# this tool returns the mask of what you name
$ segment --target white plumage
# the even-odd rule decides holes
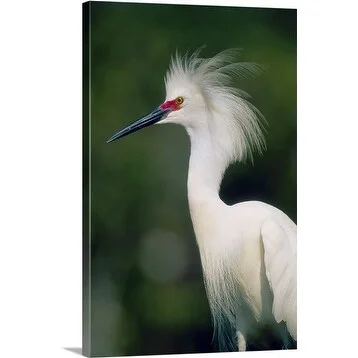
[[[111,137],[109,142],[154,123],[175,123],[183,125],[190,136],[191,148],[188,176],[188,197],[191,217],[200,253],[207,294],[219,342],[223,350],[248,350],[252,344],[267,348],[278,348],[271,342],[278,341],[282,348],[295,346],[297,339],[296,306],[296,225],[279,209],[258,201],[243,202],[232,206],[226,205],[219,197],[220,184],[225,171],[230,163],[252,157],[254,151],[261,152],[265,146],[262,130],[264,118],[256,108],[248,102],[249,95],[230,86],[234,76],[253,76],[263,68],[256,64],[235,62],[237,50],[226,50],[209,59],[199,58],[199,50],[190,56],[181,57],[177,54],[173,59],[165,79],[166,101],[154,111]]]

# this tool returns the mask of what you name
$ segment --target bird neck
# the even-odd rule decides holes
[[[207,250],[209,242],[214,243],[216,238],[215,233],[218,226],[218,221],[225,212],[226,204],[219,198],[219,191],[222,178],[226,168],[226,163],[220,155],[211,136],[209,130],[205,133],[201,130],[197,132],[193,129],[187,129],[191,143],[191,151],[189,163],[188,178],[188,199],[191,219],[203,264],[206,268],[206,263],[208,254]]]
[[[188,129],[188,133],[191,141],[191,151],[189,163],[188,180],[188,194],[189,204],[191,208],[196,204],[203,204],[214,201],[221,201],[219,194],[220,185],[227,165],[227,162],[220,157],[210,134],[209,130],[205,131],[200,130],[198,134],[195,129]]]

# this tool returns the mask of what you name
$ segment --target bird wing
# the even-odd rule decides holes
[[[287,328],[292,337],[297,341],[297,256],[296,233],[296,226],[292,223],[289,225],[280,225],[275,219],[268,219],[264,224],[261,229],[264,251],[264,261],[266,270],[266,274],[273,294],[273,307],[272,311],[275,319],[279,324],[282,321],[286,322]]]

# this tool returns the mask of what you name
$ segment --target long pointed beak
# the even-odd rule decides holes
[[[143,128],[151,125],[158,122],[159,121],[164,118],[164,116],[171,110],[169,109],[163,109],[159,107],[157,109],[136,121],[127,127],[114,134],[114,135],[107,140],[107,144],[115,140],[135,132]]]

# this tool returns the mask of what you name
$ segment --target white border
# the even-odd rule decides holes
[[[1,216],[0,234],[1,310],[1,357],[78,357],[62,347],[79,347],[81,343],[81,52],[81,1],[7,1],[2,3],[0,16],[1,56],[0,152],[1,156],[0,194]],[[295,352],[253,352],[242,354],[254,357],[277,354],[355,356],[357,309],[357,216],[357,172],[351,169],[357,166],[357,97],[356,10],[353,2],[311,1],[283,1],[225,1],[225,5],[236,5],[270,7],[298,7],[298,166],[299,288],[299,350]],[[196,4],[221,4],[220,1],[195,1]],[[164,3],[192,3],[186,1]]]

